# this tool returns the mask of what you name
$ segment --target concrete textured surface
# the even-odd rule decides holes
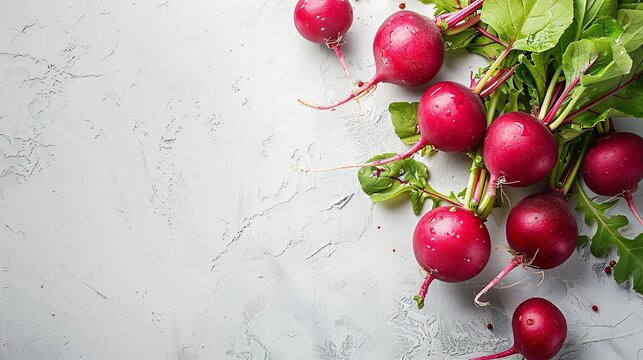
[[[294,1],[186,1],[90,0],[80,1],[4,0],[0,8],[0,360],[77,359],[462,359],[499,350],[511,345],[510,316],[518,303],[531,296],[544,296],[562,309],[569,323],[568,341],[557,359],[643,359],[643,299],[627,285],[619,286],[601,270],[616,254],[600,260],[581,250],[560,268],[548,271],[541,286],[539,276],[517,269],[503,284],[524,280],[512,288],[491,290],[489,308],[476,308],[472,296],[511,259],[501,247],[481,275],[463,284],[432,284],[425,309],[418,311],[412,299],[422,280],[411,249],[411,235],[417,220],[407,200],[375,205],[360,190],[354,170],[310,175],[293,169],[297,166],[321,167],[361,161],[373,155],[405,148],[394,135],[386,107],[390,101],[418,101],[423,89],[402,89],[383,83],[371,97],[330,112],[318,112],[297,104],[296,98],[325,103],[346,94],[349,87],[331,51],[304,41],[291,24]],[[365,80],[374,73],[371,39],[381,21],[398,8],[398,1],[354,0],[355,20],[344,49],[355,78]],[[432,184],[441,191],[464,188],[468,163],[465,156],[440,154],[426,160],[432,172]],[[468,76],[483,60],[465,53],[450,54],[439,78],[467,82]],[[496,246],[503,246],[506,208],[495,211],[488,225]],[[640,122],[622,119],[617,126],[642,133]],[[513,202],[538,188],[507,191]],[[409,1],[408,8],[428,12],[423,5]],[[625,231],[631,235],[643,230],[631,224]],[[626,212],[623,203],[614,212]],[[641,206],[641,191],[634,197]]]

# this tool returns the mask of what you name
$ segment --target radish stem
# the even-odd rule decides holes
[[[488,360],[502,358],[512,355],[517,354],[517,350],[512,346],[512,347],[506,350],[496,354],[484,356],[472,359],[473,360]]]
[[[474,302],[479,306],[486,306],[490,304],[489,302],[482,302],[478,299],[486,293],[511,271],[524,262],[524,257],[519,255],[513,258],[510,264],[505,267],[487,286],[476,295]]]
[[[489,68],[485,74],[478,83],[475,89],[474,88],[474,93],[479,94],[483,89],[485,85],[491,77],[496,68],[501,65],[501,64],[512,49],[512,45],[508,45],[505,49],[492,64]]]
[[[634,203],[632,195],[630,191],[623,192],[623,196],[626,201],[629,208],[641,225],[643,225],[643,220],[639,214]]]
[[[430,284],[434,279],[434,277],[430,274],[428,274],[425,279],[419,291],[418,295],[415,296],[414,299],[417,303],[418,309],[422,309],[424,306],[424,301]]]

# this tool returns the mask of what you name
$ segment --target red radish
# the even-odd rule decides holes
[[[468,280],[479,274],[488,262],[491,250],[490,237],[487,229],[482,220],[471,212],[459,207],[442,206],[434,209],[423,216],[417,224],[413,237],[413,247],[416,259],[419,265],[428,273],[418,295],[415,298],[420,309],[424,307],[424,300],[430,283],[435,279],[446,282],[460,282]]]
[[[561,265],[573,254],[579,235],[576,221],[560,192],[552,191],[528,196],[513,207],[508,216],[506,224],[506,234],[508,245],[515,256],[510,264],[479,293],[475,299],[476,304],[483,306],[488,305],[488,302],[480,302],[479,298],[502,279],[505,275],[519,265],[529,265],[541,269],[550,269]]]
[[[438,150],[448,152],[465,152],[475,148],[483,138],[486,127],[486,116],[484,107],[480,99],[468,87],[452,81],[443,81],[435,84],[426,91],[421,99],[418,109],[418,124],[421,136],[420,140],[412,147],[403,153],[384,159],[369,163],[348,165],[325,169],[317,169],[317,171],[326,171],[349,168],[376,166],[383,165],[409,157],[429,144],[433,146]]]
[[[485,165],[491,175],[489,183],[489,194],[495,194],[495,187],[503,183],[509,185],[520,187],[529,186],[545,178],[556,164],[558,152],[556,143],[553,136],[545,125],[532,115],[520,112],[511,112],[502,115],[493,121],[487,131],[483,147],[483,156]]]
[[[353,10],[349,0],[299,0],[295,8],[294,15],[294,19],[295,25],[298,31],[303,37],[312,42],[318,44],[324,44],[330,48],[333,49],[343,68],[346,76],[353,85],[353,81],[344,59],[343,53],[340,49],[342,38],[352,25],[353,19]]]
[[[312,105],[300,100],[302,104],[321,110],[332,109],[349,101],[363,94],[381,82],[405,86],[415,86],[422,85],[428,82],[437,74],[441,67],[444,59],[444,45],[440,31],[432,20],[427,17],[412,11],[404,10],[395,13],[388,17],[380,27],[376,33],[373,45],[373,52],[375,60],[376,72],[374,77],[345,99],[333,105],[323,106]]]
[[[486,129],[486,115],[484,107],[480,98],[464,85],[450,81],[442,81],[431,86],[423,95],[418,110],[418,123],[424,144],[430,144],[440,151],[449,152],[465,152],[476,148],[482,139]]]
[[[471,360],[485,360],[501,358],[516,354],[520,354],[527,360],[548,360],[553,358],[561,349],[565,341],[567,334],[567,323],[564,315],[554,304],[542,298],[530,298],[521,303],[514,312],[512,319],[512,327],[514,339],[514,344],[508,349],[502,352],[496,354],[476,358]]]
[[[643,177],[643,139],[636,134],[624,132],[616,132],[600,139],[588,150],[581,167],[584,180],[589,189],[597,194],[607,196],[624,196],[631,210],[641,224],[643,224],[643,220],[636,209],[632,198],[632,194]]]

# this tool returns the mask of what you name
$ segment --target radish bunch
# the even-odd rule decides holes
[[[398,11],[387,17],[374,36],[373,49],[375,76],[359,85],[344,99],[326,107],[301,102],[318,110],[334,109],[369,92],[380,82],[406,87],[426,85],[436,76],[444,61],[446,51],[462,48],[486,57],[490,64],[471,76],[469,86],[450,81],[431,83],[417,103],[394,103],[389,108],[396,133],[410,147],[402,152],[378,155],[363,163],[312,170],[323,171],[361,167],[358,176],[362,189],[376,202],[407,195],[418,215],[426,199],[434,201],[434,208],[421,217],[412,236],[414,257],[426,276],[415,300],[422,310],[430,283],[435,280],[457,284],[477,277],[491,259],[491,238],[484,223],[495,207],[503,206],[503,187],[541,187],[511,207],[504,227],[512,261],[472,299],[479,306],[489,305],[480,299],[517,266],[539,273],[565,264],[579,244],[579,226],[567,201],[573,196],[588,225],[597,224],[590,251],[596,256],[603,256],[612,245],[628,260],[614,263],[614,278],[619,284],[633,276],[634,290],[643,294],[643,259],[635,249],[643,247],[643,236],[628,239],[618,230],[629,223],[624,216],[610,216],[604,212],[616,202],[599,203],[586,193],[585,186],[600,196],[623,197],[641,225],[632,195],[643,177],[643,139],[637,134],[615,131],[611,118],[621,114],[643,118],[643,57],[640,52],[643,40],[636,36],[632,18],[643,15],[633,4],[607,3],[604,9],[575,9],[572,1],[558,0],[509,10],[500,0],[476,0],[465,6],[458,3],[438,2],[434,19],[413,11]],[[534,298],[522,302],[513,315],[514,345],[505,351],[477,359],[493,359],[519,353],[528,360],[549,360],[563,348],[568,326],[562,312],[546,299]],[[472,158],[467,186],[463,192],[443,194],[429,185],[427,166],[411,157],[425,148]],[[350,24],[336,27],[337,40],[349,29],[353,10],[344,9],[331,24]],[[299,4],[321,4],[316,9],[338,9],[342,1],[308,0]],[[312,41],[322,44],[328,38],[307,36],[309,29],[300,33]],[[328,27],[317,24],[317,30]]]

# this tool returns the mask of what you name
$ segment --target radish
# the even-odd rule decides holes
[[[421,98],[418,109],[418,125],[421,135],[420,140],[407,151],[389,158],[368,163],[347,165],[324,169],[318,169],[314,171],[330,171],[340,169],[375,166],[384,165],[399,160],[408,158],[418,151],[430,144],[438,150],[448,152],[465,152],[475,148],[483,138],[486,127],[486,116],[484,107],[480,99],[467,86],[451,81],[443,81],[435,84],[428,89]]]
[[[565,262],[573,253],[579,236],[576,220],[560,192],[552,191],[528,196],[513,207],[508,216],[506,224],[506,233],[507,241],[512,253],[515,255],[510,264],[475,297],[475,304],[485,307],[489,302],[480,302],[479,298],[483,295],[513,269],[520,265],[527,265],[542,269],[550,269],[558,266]]]
[[[495,195],[495,187],[504,184],[520,187],[529,186],[545,178],[556,164],[558,152],[556,143],[553,136],[545,125],[532,115],[520,112],[510,112],[502,115],[492,122],[487,131],[483,147],[483,155],[485,166],[490,171],[489,195]]]
[[[462,208],[453,206],[442,206],[434,209],[423,216],[416,226],[413,237],[413,247],[416,259],[420,266],[426,271],[427,275],[418,295],[414,298],[418,304],[418,308],[423,309],[424,301],[430,283],[435,279],[446,282],[460,282],[468,280],[479,274],[488,262],[491,250],[490,237],[487,229],[482,220],[471,212]]]
[[[306,39],[317,44],[323,44],[332,49],[340,62],[347,78],[353,85],[353,81],[345,61],[340,47],[343,37],[352,25],[353,19],[353,10],[349,0],[299,0],[295,7],[294,16],[295,25],[299,33]]]
[[[299,100],[304,105],[321,110],[332,109],[349,101],[363,94],[381,82],[394,84],[402,86],[416,86],[424,84],[431,80],[441,68],[444,58],[444,45],[440,31],[433,21],[427,17],[412,11],[404,10],[395,13],[388,17],[380,27],[376,33],[373,45],[373,53],[375,60],[376,74],[372,79],[362,84],[358,89],[345,99],[335,104],[326,106],[313,105]]]
[[[624,132],[617,132],[600,139],[589,149],[583,161],[581,169],[585,183],[590,190],[597,194],[607,196],[623,196],[632,212],[642,225],[643,221],[637,211],[631,194],[636,190],[638,184],[643,177],[643,139],[636,134]]]
[[[512,327],[514,339],[514,344],[508,349],[502,352],[496,354],[476,358],[471,360],[485,360],[501,358],[516,354],[520,354],[527,360],[548,360],[553,358],[561,349],[565,341],[567,334],[567,323],[564,315],[556,306],[547,300],[542,298],[530,298],[521,303],[514,312],[512,319]]]

